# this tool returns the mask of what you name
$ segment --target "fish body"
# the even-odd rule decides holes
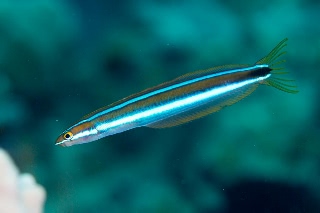
[[[184,75],[175,79],[130,96],[103,108],[97,110],[89,114],[77,123],[66,130],[57,138],[56,145],[67,146],[91,142],[107,136],[123,132],[138,127],[165,128],[180,125],[215,112],[226,106],[231,105],[242,99],[250,94],[261,84],[269,85],[289,93],[296,93],[295,86],[291,84],[291,80],[272,77],[275,75],[286,74],[282,69],[274,66],[283,63],[283,60],[275,61],[286,52],[280,52],[286,44],[287,39],[284,39],[265,57],[252,65],[226,65],[198,71]]]

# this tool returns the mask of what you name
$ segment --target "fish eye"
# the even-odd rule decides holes
[[[66,132],[63,137],[64,137],[64,139],[68,140],[72,139],[73,135],[71,132]]]

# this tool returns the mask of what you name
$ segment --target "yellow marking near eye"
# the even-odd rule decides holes
[[[64,139],[69,140],[73,137],[73,134],[70,132],[68,132],[64,134]]]

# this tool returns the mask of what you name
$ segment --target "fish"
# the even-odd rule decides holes
[[[61,133],[54,144],[64,147],[91,142],[95,141],[102,138],[129,130],[138,127],[161,128],[167,128],[172,127],[192,121],[218,111],[227,106],[232,105],[246,97],[256,90],[259,85],[265,85],[270,86],[282,91],[293,94],[298,92],[297,87],[294,80],[282,77],[289,73],[283,69],[280,65],[286,61],[280,58],[287,52],[282,50],[287,44],[287,37],[276,45],[269,54],[253,64],[243,64],[225,65],[188,73],[172,80],[142,91],[127,97],[121,100],[99,109],[85,116],[79,121]]]

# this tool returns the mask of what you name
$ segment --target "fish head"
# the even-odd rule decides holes
[[[78,123],[69,128],[60,134],[55,143],[55,145],[59,145],[64,147],[78,144],[87,143],[98,139],[99,137],[97,129],[94,126],[91,121],[82,121]]]

